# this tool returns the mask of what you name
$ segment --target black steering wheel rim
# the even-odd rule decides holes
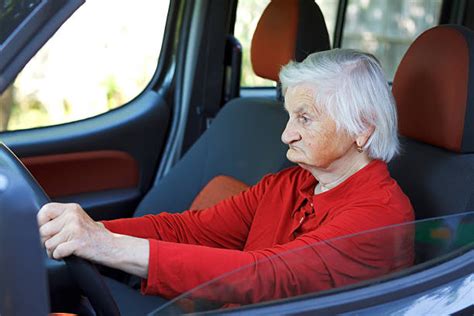
[[[68,256],[64,261],[71,275],[84,295],[88,298],[97,315],[120,315],[119,310],[109,290],[97,269],[91,262],[76,256]],[[27,199],[31,199],[35,206],[37,212],[45,204],[50,202],[50,199],[36,180],[13,152],[4,144],[0,142],[0,165],[9,170],[14,175],[28,184],[30,190],[24,193],[23,198]]]

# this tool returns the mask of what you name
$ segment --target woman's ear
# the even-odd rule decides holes
[[[374,131],[375,130],[374,126],[369,126],[366,130],[357,136],[355,140],[357,147],[364,147],[368,140],[370,138]]]

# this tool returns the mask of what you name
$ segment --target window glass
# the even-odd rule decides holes
[[[368,286],[379,278],[392,274],[396,278],[405,275],[445,262],[446,258],[451,258],[464,253],[474,247],[474,211],[465,213],[389,226],[354,234],[304,245],[287,251],[270,253],[254,263],[218,277],[176,298],[156,312],[183,310],[187,312],[194,312],[226,307],[234,307],[286,298],[340,288],[361,282]]]
[[[257,1],[253,0],[240,0],[238,3],[236,19],[234,33],[235,37],[239,40],[242,46],[243,53],[242,60],[242,66],[241,87],[267,87],[276,86],[273,81],[264,79],[257,76],[253,71],[250,59],[250,51],[251,41],[257,24],[265,8],[270,2],[270,0],[261,0]],[[337,11],[338,0],[319,0],[315,2],[318,3],[325,18],[331,40],[333,37]]]
[[[349,0],[346,13],[341,46],[347,48],[353,48],[372,53],[379,59],[387,75],[389,80],[393,79],[397,67],[409,46],[417,36],[425,30],[433,26],[438,24],[442,0],[402,0],[398,1],[388,0]]]
[[[160,51],[169,3],[165,0],[155,1],[138,0],[133,2],[123,1],[101,0],[103,1],[86,1],[23,69],[14,82],[0,97],[0,130],[14,130],[59,124],[91,117],[121,106],[136,97],[147,85],[155,72]]]

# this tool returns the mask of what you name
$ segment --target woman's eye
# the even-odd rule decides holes
[[[309,122],[309,118],[305,116],[299,116],[298,118],[299,122],[305,124]]]

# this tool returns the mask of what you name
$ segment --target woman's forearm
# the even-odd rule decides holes
[[[140,277],[146,279],[148,275],[149,253],[149,241],[146,239],[138,238],[125,235],[113,234],[107,255],[101,257],[98,263],[127,272]]]

